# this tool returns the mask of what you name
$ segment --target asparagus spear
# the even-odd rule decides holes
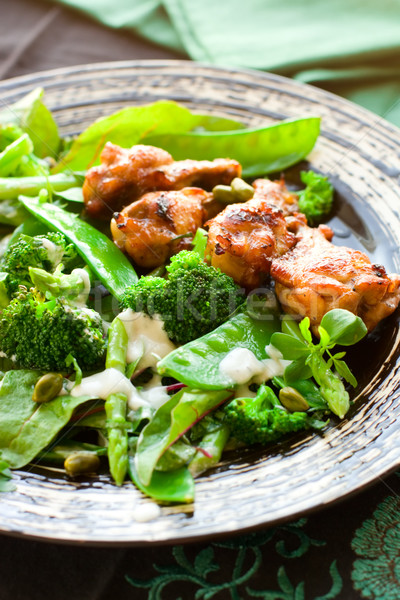
[[[110,471],[113,478],[118,486],[122,485],[126,475],[128,466],[128,439],[126,423],[127,396],[121,393],[110,394],[105,403],[105,410],[107,418],[108,452],[108,456]],[[108,331],[108,345],[106,359],[106,368],[116,368],[125,376],[128,337],[125,328],[121,320],[117,316],[112,323]]]
[[[61,173],[61,174],[45,176],[17,177],[10,178],[6,177],[0,177],[0,200],[11,199],[17,199],[20,195],[31,196],[37,196],[42,188],[46,189],[51,188],[53,192],[63,191],[80,185],[80,178],[79,174],[71,174]]]

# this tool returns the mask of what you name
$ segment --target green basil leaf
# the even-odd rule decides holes
[[[355,377],[345,362],[341,360],[333,360],[335,368],[339,375],[354,387],[358,386],[357,385],[357,381]]]
[[[367,333],[367,328],[361,318],[344,309],[333,309],[324,315],[321,321],[321,325],[329,334],[331,342],[345,346],[349,346],[354,344],[361,340]]]
[[[294,361],[287,366],[285,370],[284,376],[286,383],[291,385],[298,380],[311,378],[312,374],[310,367],[306,364],[307,356],[298,359]]]
[[[299,327],[303,337],[310,345],[312,342],[312,335],[310,331],[310,320],[308,317],[304,317],[300,323],[299,322]]]
[[[288,334],[304,343],[304,338],[299,327],[298,322],[293,319],[290,315],[282,315],[282,323],[281,325],[282,333]]]
[[[318,331],[320,335],[320,345],[322,348],[326,348],[330,345],[331,341],[329,333],[320,325],[318,328]]]
[[[270,343],[277,349],[282,353],[284,359],[289,360],[295,360],[299,358],[308,354],[309,350],[307,346],[304,342],[284,333],[276,332],[271,337]]]

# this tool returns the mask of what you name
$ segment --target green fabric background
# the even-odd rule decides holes
[[[400,126],[400,0],[265,0],[230,0],[226,2],[211,0],[99,0],[59,0],[66,5],[85,12],[110,27],[130,29],[155,43],[180,51],[194,60],[227,66],[261,69],[278,73],[322,87],[356,102]]]

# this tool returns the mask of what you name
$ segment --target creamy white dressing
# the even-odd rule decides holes
[[[83,378],[80,384],[75,386],[70,390],[70,394],[75,397],[87,395],[106,400],[110,394],[119,393],[126,395],[129,408],[136,410],[142,406],[148,405],[147,401],[141,397],[138,391],[133,385],[130,380],[125,377],[120,371],[114,368],[109,368],[99,373]]]
[[[82,268],[76,268],[70,273],[81,277],[82,281],[83,281],[84,287],[80,294],[74,299],[74,303],[77,307],[84,308],[86,305],[87,300],[90,290],[91,286],[89,274],[87,270]]]
[[[114,368],[109,368],[99,373],[83,378],[80,384],[69,388],[70,395],[77,397],[87,395],[106,400],[110,394],[119,393],[126,395],[128,408],[132,410],[136,410],[144,406],[149,406],[156,409],[166,402],[170,397],[167,392],[165,387],[161,385],[158,376],[150,381],[145,387],[138,389],[118,370]]]
[[[135,312],[130,309],[127,309],[117,316],[124,324],[128,337],[127,363],[133,363],[140,358],[137,368],[138,371],[150,367],[155,367],[160,359],[164,357],[177,347],[170,340],[163,328],[163,322],[157,314],[152,318],[145,314],[140,312]]]
[[[46,238],[42,238],[42,243],[43,247],[47,249],[48,257],[49,261],[56,267],[60,262],[63,254],[62,248]]]
[[[270,379],[273,377],[283,375],[285,368],[292,361],[283,360],[281,353],[273,347],[271,352],[271,346],[266,346],[266,353],[270,357],[259,361],[252,351],[246,348],[236,348],[229,352],[220,363],[219,370],[236,384],[241,385],[252,382],[257,383],[261,383]]]
[[[165,403],[170,397],[167,391],[166,386],[162,386],[161,383],[162,378],[159,374],[155,374],[152,378],[139,392],[141,397],[147,401],[153,408],[157,409]]]
[[[142,504],[134,508],[133,513],[133,519],[137,522],[145,522],[153,520],[157,518],[161,515],[161,508],[157,504],[148,502],[150,503]]]

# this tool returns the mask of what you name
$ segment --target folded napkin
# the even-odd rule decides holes
[[[65,4],[85,12],[110,27],[131,29],[154,42],[185,53],[193,60],[225,66],[260,69],[278,73],[317,85],[346,97],[374,111],[400,126],[400,0],[284,0],[230,0],[226,2],[211,0],[91,0],[59,0]]]

